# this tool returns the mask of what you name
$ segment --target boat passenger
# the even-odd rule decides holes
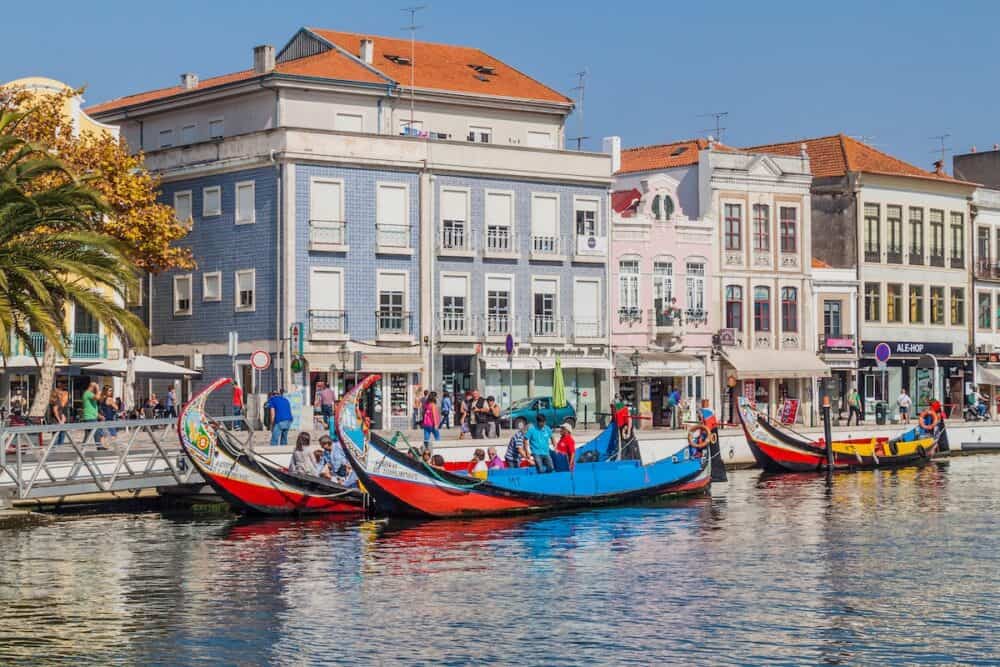
[[[504,462],[498,455],[495,447],[490,447],[487,451],[487,467],[491,469],[501,469],[505,467]]]
[[[522,460],[526,460],[531,458],[526,446],[525,432],[527,431],[527,423],[522,419],[509,439],[504,459],[507,468],[518,468]]]
[[[331,477],[338,477],[343,478],[348,476],[350,472],[347,464],[347,460],[343,453],[339,442],[335,446],[331,437],[327,435],[322,435],[319,440],[320,446],[323,453],[322,459],[324,466],[328,467]]]
[[[481,479],[487,479],[488,467],[486,461],[486,454],[484,450],[480,448],[477,448],[474,453],[473,457],[468,466],[467,471],[471,476]]]
[[[574,460],[576,444],[572,434],[572,425],[567,422],[560,425],[560,437],[556,445],[557,452],[566,456],[568,465],[570,471],[574,470]]]
[[[551,443],[553,435],[552,430],[546,423],[546,418],[544,414],[539,413],[536,418],[536,423],[529,428],[525,436],[535,462],[536,470],[540,473],[554,472],[554,466],[551,455]]]
[[[293,474],[297,474],[315,476],[317,472],[314,458],[310,450],[310,433],[303,432],[298,435],[292,456],[289,471]]]
[[[430,464],[434,467],[442,469],[446,468],[445,467],[445,461],[443,457],[439,454],[434,454],[431,458]]]

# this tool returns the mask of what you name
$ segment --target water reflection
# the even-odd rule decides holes
[[[768,476],[749,471],[734,474],[707,499],[553,515],[429,522],[338,520],[253,520],[225,517],[97,516],[0,533],[0,650],[3,664],[465,664],[469,663],[580,664],[741,664],[766,660],[794,664],[997,662],[1000,658],[993,633],[1000,616],[1000,587],[997,583],[1000,457],[970,457],[917,469],[833,475],[829,486],[817,475]]]

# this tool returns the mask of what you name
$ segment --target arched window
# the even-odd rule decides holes
[[[654,196],[652,204],[652,211],[653,215],[657,220],[661,219],[661,196],[658,194]]]
[[[743,290],[741,286],[734,285],[726,286],[725,297],[725,315],[726,327],[738,330],[742,330],[743,326],[742,320],[743,308]]]
[[[797,289],[793,287],[783,287],[781,290],[781,303],[782,331],[787,332],[798,332],[798,321],[797,310],[798,306],[797,293]]]
[[[653,216],[658,220],[669,220],[673,215],[675,208],[673,200],[669,195],[663,194],[656,194],[653,200],[652,207]]]
[[[770,291],[769,287],[759,286],[754,288],[754,330],[757,332],[768,332],[771,330],[770,319]]]

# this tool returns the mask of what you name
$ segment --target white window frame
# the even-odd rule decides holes
[[[339,281],[340,287],[340,299],[341,309],[346,312],[345,301],[345,273],[343,267],[327,266],[314,266],[310,268],[310,286],[312,283],[312,278],[316,273],[329,274],[337,273],[340,277]],[[313,309],[312,302],[312,295],[310,292],[309,299],[309,310]]]
[[[528,147],[534,148],[551,150],[556,148],[555,142],[552,131],[544,131],[528,130],[526,137],[526,143]],[[546,137],[546,145],[535,145],[531,143],[531,137],[533,136],[537,138]]]
[[[159,131],[157,149],[164,149],[173,147],[173,129],[165,129]]]
[[[381,285],[385,276],[403,276],[403,313],[410,313],[409,274],[406,270],[384,269],[377,271],[376,281],[375,302],[375,310],[377,311],[380,306],[380,301],[379,296],[381,292]]]
[[[489,282],[490,278],[507,280],[509,284],[509,314],[508,312],[510,334],[515,334],[515,323],[517,315],[516,310],[517,306],[516,297],[516,275],[507,273],[484,273],[483,292],[483,305],[484,331],[488,330],[485,324],[490,316],[489,307]],[[485,334],[491,338],[496,338],[504,336],[492,336]]]
[[[234,192],[235,196],[234,201],[234,217],[235,225],[242,225],[253,224],[256,222],[255,217],[255,206],[256,202],[255,193],[255,180],[240,181],[236,183]],[[239,198],[240,189],[248,186],[251,188],[251,202],[252,202],[249,219],[240,219]]]
[[[225,132],[224,117],[209,119],[208,125],[209,137],[211,139],[217,139],[225,136]],[[215,128],[220,127],[222,132],[215,133]]]
[[[203,206],[202,217],[216,217],[222,215],[222,187],[218,185],[214,186],[204,187],[202,192]],[[218,194],[219,205],[217,210],[212,210],[208,209],[208,193],[215,190]]]
[[[603,337],[602,329],[605,322],[600,318],[607,314],[607,310],[604,306],[604,302],[606,295],[603,289],[603,280],[599,277],[582,276],[584,277],[574,277],[572,294],[573,304],[573,311],[576,312],[576,285],[582,283],[592,283],[597,285],[598,304],[596,309],[597,320],[594,324],[597,328],[597,335],[593,336],[588,336],[577,332],[578,321],[574,318],[572,324],[572,331],[574,336],[578,338],[598,339]],[[557,309],[558,307],[558,298],[557,300]]]
[[[315,184],[333,184],[340,186],[340,202],[338,214],[338,220],[330,222],[345,222],[345,186],[344,179],[340,178],[335,178],[314,176],[310,178],[309,219],[311,221],[318,219],[314,216],[313,207],[313,201],[312,197]]]
[[[619,318],[625,313],[634,307],[637,313],[640,312],[642,301],[642,290],[641,286],[642,266],[642,260],[639,255],[631,254],[621,256],[617,259],[618,297],[618,314]],[[634,262],[638,270],[634,273],[621,271],[623,262]],[[631,291],[634,286],[635,304],[625,303],[623,291]],[[628,279],[629,285],[626,290],[625,281],[626,276]]]
[[[405,219],[401,225],[407,228],[406,235],[406,246],[386,246],[378,243],[378,227],[376,226],[376,243],[379,253],[394,252],[411,253],[413,244],[412,240],[413,226],[411,219],[411,208],[410,187],[409,183],[392,181],[377,181],[375,189],[376,198],[375,207],[376,216],[375,219],[377,225],[380,224],[381,217],[379,200],[380,201],[379,193],[382,188],[395,188],[404,190],[405,212]]]
[[[441,286],[445,277],[460,278],[465,281],[465,306],[464,317],[466,321],[466,336],[472,333],[472,303],[471,299],[472,283],[471,273],[467,272],[445,271],[440,274],[438,312],[442,320],[444,315],[444,301],[445,295]],[[442,334],[445,335],[453,335],[451,334]]]
[[[256,269],[250,269],[236,270],[234,273],[234,312],[255,312],[257,302],[256,287]],[[252,281],[252,306],[244,306],[240,305],[240,294],[239,275],[250,273]]]
[[[181,145],[187,145],[195,143],[197,140],[197,124],[188,124],[181,127]],[[186,136],[189,129],[191,131],[190,136]]]
[[[222,274],[220,271],[203,272],[202,295],[202,302],[221,302],[223,289]],[[218,281],[218,290],[217,295],[213,298],[208,296],[207,281],[210,278],[216,278]]]
[[[174,275],[173,280],[173,290],[172,311],[175,316],[189,316],[193,314],[193,279],[191,273]],[[178,282],[186,280],[188,287],[187,294],[188,306],[187,310],[182,310],[178,307],[179,301]]]
[[[562,331],[561,323],[562,297],[560,276],[549,274],[542,274],[531,276],[531,298],[529,302],[529,337],[537,337],[534,332],[534,297],[536,293],[535,286],[537,282],[555,282],[555,293],[553,320],[558,333],[557,338],[562,338],[565,332]]]
[[[463,223],[465,238],[465,243],[464,248],[472,248],[472,223],[471,202],[472,196],[470,188],[458,186],[444,186],[440,188],[438,206],[438,218],[439,240],[443,248],[444,236],[444,208],[442,205],[445,192],[461,193],[464,197],[465,201],[465,209]]]
[[[193,225],[193,194],[192,190],[182,190],[180,191],[176,191],[173,195],[174,219],[180,224],[190,229]],[[177,215],[177,204],[178,196],[187,196],[189,203],[188,202],[189,215],[188,219],[184,220]]]
[[[573,228],[574,236],[579,236],[576,229],[577,219],[577,213],[580,209],[579,203],[586,202],[594,205],[595,210],[594,231],[594,236],[601,239],[604,235],[602,233],[601,202],[600,197],[573,195]]]
[[[483,190],[483,224],[482,237],[480,245],[487,252],[499,253],[503,254],[504,251],[495,250],[491,251],[488,248],[488,238],[490,223],[487,218],[488,204],[491,195],[508,197],[510,202],[510,214],[507,223],[507,227],[509,231],[510,247],[509,254],[513,254],[518,252],[516,226],[517,217],[516,204],[517,201],[515,192],[511,190],[487,188]]]
[[[493,144],[494,132],[492,127],[481,125],[475,125],[469,124],[467,128],[467,134],[466,138],[468,141],[468,135],[473,134],[474,136],[470,143],[478,143]],[[480,138],[484,131],[488,136],[488,141],[481,141]]]
[[[561,198],[558,192],[531,192],[529,202],[529,247],[533,249],[533,238],[540,235],[536,234],[536,229],[534,217],[534,200],[540,198],[554,198],[556,202],[555,215],[555,244],[556,252],[551,254],[556,256],[560,255],[562,251]],[[575,220],[574,223],[574,234],[573,238],[575,238]]]
[[[363,113],[355,113],[337,112],[335,115],[335,130],[339,131],[359,133],[364,133],[365,117]],[[360,120],[360,129],[356,130],[347,130],[339,126],[341,118],[347,118]]]

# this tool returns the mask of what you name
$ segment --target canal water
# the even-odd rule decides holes
[[[680,503],[523,518],[417,523],[314,520],[240,520],[230,516],[103,515],[62,519],[45,526],[0,532],[0,663],[7,665],[65,665],[571,664],[740,664],[770,662],[793,664],[1000,664],[1000,456],[976,456],[918,469],[835,475],[830,488],[816,475],[766,477],[755,471],[736,472],[709,497]]]

